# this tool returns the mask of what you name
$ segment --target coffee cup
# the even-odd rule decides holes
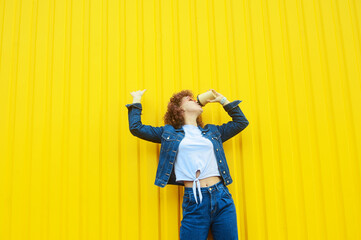
[[[197,101],[201,106],[205,106],[208,103],[207,100],[212,100],[216,98],[216,97],[212,90],[210,90],[201,94],[197,95]]]

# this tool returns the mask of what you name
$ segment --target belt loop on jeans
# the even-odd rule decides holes
[[[224,189],[228,188],[227,187],[225,183],[223,181],[221,187]]]
[[[220,190],[221,188],[221,184],[218,184],[218,182],[215,186],[217,190]]]

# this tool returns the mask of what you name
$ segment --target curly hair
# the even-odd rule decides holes
[[[183,90],[179,92],[174,94],[173,95],[170,99],[170,102],[168,103],[167,110],[163,118],[164,119],[164,123],[167,124],[172,125],[173,127],[177,129],[181,128],[181,126],[185,124],[184,115],[183,116],[184,111],[181,107],[181,101],[183,97],[188,96],[192,97],[193,99],[193,94],[191,90]],[[202,121],[202,117],[203,116],[199,115],[196,120],[197,124],[203,128],[204,125]]]

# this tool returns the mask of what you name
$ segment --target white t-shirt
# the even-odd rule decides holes
[[[199,179],[202,179],[213,176],[220,176],[212,142],[208,139],[202,136],[201,130],[197,126],[191,125],[182,125],[185,132],[185,136],[180,143],[178,153],[175,162],[175,173],[177,182],[186,180],[187,181],[193,181],[193,191],[195,199],[197,203],[196,186],[198,189],[200,198],[200,202],[202,202],[202,196],[201,192]],[[197,170],[200,170],[200,173],[197,179],[196,174]]]

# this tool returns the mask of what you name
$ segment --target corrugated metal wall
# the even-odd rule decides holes
[[[182,187],[169,185],[163,189],[154,185],[160,146],[134,137],[129,133],[126,104],[132,102],[130,91],[147,89],[142,100],[144,124],[161,126],[167,103],[172,94],[183,89],[190,89],[196,94],[213,88],[231,100],[243,100],[240,106],[251,124],[246,129],[224,145],[233,181],[229,188],[236,204],[240,239],[316,239],[361,239],[361,108],[361,2],[357,0],[297,0],[293,1],[239,0],[164,0],[112,1],[0,0],[0,7],[0,225],[0,239],[88,239],[178,239],[181,216]],[[231,119],[219,104],[208,104],[202,117],[205,123],[221,124]]]

